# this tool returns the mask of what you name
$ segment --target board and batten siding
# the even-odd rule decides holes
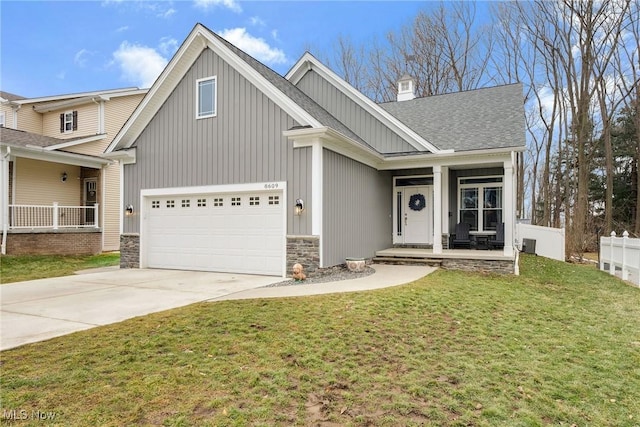
[[[344,263],[346,257],[359,257],[370,258],[375,255],[375,251],[390,247],[392,243],[392,174],[388,171],[379,171],[329,150],[323,149],[323,220],[322,239],[323,265],[327,267]]]
[[[295,173],[294,163],[296,159],[292,143],[282,133],[299,124],[230,65],[209,49],[204,49],[200,56],[188,71],[136,141],[136,164],[124,165],[124,204],[132,204],[139,210],[141,189],[287,181],[287,234],[308,234],[308,227],[295,226],[292,210],[295,198],[311,199],[311,194],[302,194],[306,191],[296,184],[300,179]],[[217,76],[217,116],[210,118],[196,120],[196,79]],[[124,233],[139,233],[139,217],[132,216],[124,218]],[[299,174],[307,174],[311,171],[298,168]],[[307,152],[305,162],[310,163]],[[303,150],[297,156],[303,156]]]
[[[289,183],[289,191],[291,195],[288,201],[288,212],[290,212],[293,220],[292,228],[290,228],[288,234],[299,235],[310,235],[312,231],[312,224],[313,206],[311,198],[312,190],[312,182],[311,178],[312,164],[312,147],[295,148],[293,152],[294,157],[293,168],[294,166],[293,178]],[[295,202],[299,198],[303,199],[304,206],[304,212],[300,215],[295,216]]]
[[[331,84],[314,71],[310,69],[296,86],[304,92],[378,151],[382,153],[405,152],[412,152],[417,150],[379,121],[346,95]]]

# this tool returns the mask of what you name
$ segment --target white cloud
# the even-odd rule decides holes
[[[127,26],[122,26],[116,29],[116,33],[118,33],[123,32],[128,30],[130,28]]]
[[[285,53],[281,50],[270,46],[261,38],[254,37],[247,33],[245,28],[236,28],[232,29],[226,29],[220,32],[220,35],[228,41],[258,60],[267,64],[283,64],[288,62]]]
[[[168,61],[154,49],[149,47],[135,44],[130,44],[125,40],[113,54],[114,61],[121,69],[123,79],[140,87],[145,88],[150,87],[165,67]]]
[[[266,24],[264,20],[257,16],[255,16],[250,18],[250,24],[254,26],[265,26]]]
[[[92,54],[93,53],[85,49],[81,49],[81,50],[77,52],[74,56],[74,64],[75,64],[80,67],[85,67],[87,62],[87,56]]]
[[[176,10],[172,8],[170,8],[166,10],[157,14],[158,17],[164,18],[168,18],[175,14],[176,12]]]
[[[163,37],[160,41],[159,47],[158,48],[161,53],[166,57],[172,56],[176,52],[179,47],[179,44],[177,40],[172,38],[167,37]]]
[[[239,4],[236,0],[193,0],[196,7],[207,10],[215,7],[220,6],[225,7],[233,11],[239,13],[243,11]]]

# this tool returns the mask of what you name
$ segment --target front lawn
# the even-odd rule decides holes
[[[4,255],[0,257],[0,283],[3,284],[52,277],[57,277],[69,275],[79,270],[102,267],[119,265],[120,259],[120,254],[116,252],[94,255],[76,256],[39,255],[19,256]]]
[[[561,263],[539,257],[522,256],[521,277],[439,271],[409,285],[368,292],[295,298],[201,303],[2,352],[1,402],[4,418],[12,410],[55,415],[54,422],[67,426],[165,425],[170,426],[272,425],[491,426],[640,426],[640,291],[591,267]],[[42,425],[38,420],[28,419],[19,425]]]

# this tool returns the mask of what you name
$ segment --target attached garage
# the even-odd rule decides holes
[[[285,271],[286,236],[285,183],[265,183],[239,185],[143,190],[141,203],[143,207],[140,242],[141,256],[141,267],[224,272],[283,276]]]

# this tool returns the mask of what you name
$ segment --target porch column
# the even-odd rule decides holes
[[[503,210],[504,232],[504,256],[513,256],[513,246],[515,219],[515,204],[513,163],[510,161],[504,161],[504,191]]]
[[[448,238],[450,228],[449,227],[449,214],[450,210],[449,191],[449,166],[442,166],[442,176],[441,174],[442,185],[442,233],[446,233]]]
[[[433,205],[434,224],[433,231],[433,254],[441,254],[443,249],[442,244],[442,167],[438,165],[433,167],[434,182]]]
[[[9,198],[8,194],[9,190],[9,162],[10,150],[8,147],[0,149],[0,223],[2,227],[0,239],[1,239],[1,244],[0,251],[3,255],[6,254],[6,238],[9,225]]]

